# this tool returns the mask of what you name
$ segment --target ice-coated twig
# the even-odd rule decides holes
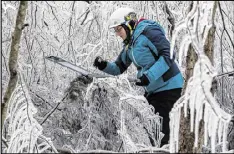
[[[190,110],[190,131],[195,133],[194,147],[198,147],[198,132],[199,124],[200,120],[204,119],[204,141],[205,147],[208,142],[208,138],[211,138],[211,152],[215,152],[216,136],[218,136],[218,143],[222,142],[223,144],[222,150],[225,151],[226,149],[227,126],[231,118],[231,115],[223,111],[219,106],[217,102],[210,91],[212,84],[213,79],[217,74],[214,69],[210,61],[206,55],[205,55],[203,47],[208,34],[208,32],[211,27],[209,16],[209,13],[212,9],[212,5],[208,4],[211,2],[194,2],[194,6],[184,21],[181,21],[181,23],[187,23],[183,26],[182,24],[173,31],[177,34],[183,28],[187,29],[187,33],[184,37],[191,41],[187,42],[183,40],[181,46],[179,56],[179,63],[182,64],[182,58],[186,51],[190,42],[198,56],[198,59],[194,68],[193,75],[188,81],[187,87],[185,93],[175,104],[170,114],[171,121],[170,122],[170,127],[172,130],[170,133],[170,152],[178,152],[179,134],[180,110],[183,106],[185,115],[186,118],[187,114],[187,106]],[[172,41],[172,48],[173,48],[176,36],[175,35]],[[202,23],[198,28],[198,22]],[[191,20],[193,20],[193,25],[191,24]],[[203,106],[204,108],[204,117],[203,114]]]
[[[45,139],[47,141],[39,144],[38,140],[41,136],[43,139],[42,130],[43,130],[41,125],[34,119],[33,115],[37,112],[36,108],[32,104],[28,89],[24,82],[23,77],[21,73],[19,73],[19,79],[15,89],[12,94],[11,98],[9,99],[10,103],[9,104],[7,113],[8,113],[6,121],[10,123],[3,126],[8,128],[7,136],[7,140],[9,140],[9,142],[8,146],[4,151],[12,153],[17,152],[15,153],[27,152],[31,153],[36,152],[44,152],[50,148],[54,149],[54,152],[57,152],[52,143],[49,142],[51,142],[49,138]],[[37,145],[42,145],[42,144],[46,145],[42,147]]]

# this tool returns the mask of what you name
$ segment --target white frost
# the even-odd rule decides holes
[[[188,107],[190,111],[190,131],[195,133],[194,147],[198,147],[198,137],[200,122],[203,118],[204,122],[204,145],[207,146],[210,138],[211,152],[213,153],[215,152],[215,148],[217,144],[222,142],[223,146],[222,147],[223,152],[226,151],[227,130],[229,122],[231,119],[231,115],[223,111],[219,106],[216,100],[210,91],[212,84],[213,77],[217,74],[213,66],[208,58],[204,52],[204,44],[207,37],[208,32],[211,27],[211,17],[214,2],[194,2],[192,10],[188,14],[184,21],[180,21],[178,25],[174,31],[174,37],[172,37],[171,56],[175,44],[176,38],[180,30],[185,29],[187,34],[183,37],[190,41],[183,40],[179,52],[179,63],[181,66],[182,62],[183,56],[186,55],[190,42],[198,57],[198,59],[194,67],[193,72],[193,76],[188,80],[186,90],[184,94],[175,104],[170,114],[170,131],[170,152],[178,152],[178,141],[179,125],[177,124],[179,117],[178,115],[181,107],[184,107],[185,118],[188,114],[187,109]]]
[[[214,71],[210,62],[206,56],[200,56],[197,63],[195,64],[194,71],[194,76],[188,82],[187,88],[183,97],[187,98],[189,100],[183,99],[179,99],[174,106],[170,114],[171,122],[170,129],[172,130],[170,136],[171,137],[170,144],[170,148],[171,152],[177,152],[178,148],[178,140],[179,136],[176,135],[179,133],[179,128],[177,123],[179,118],[179,108],[180,108],[188,103],[188,104],[190,110],[191,118],[190,120],[191,130],[192,133],[195,128],[195,140],[194,147],[198,147],[198,133],[200,120],[204,118],[204,144],[206,147],[209,137],[211,140],[211,152],[215,152],[216,142],[217,135],[219,143],[222,137],[223,151],[227,150],[225,145],[227,136],[227,132],[228,124],[231,119],[231,115],[227,114],[218,106],[216,101],[213,97],[210,91],[212,79],[215,73],[209,71]],[[204,115],[202,118],[203,112],[203,105],[205,105],[204,111]],[[195,127],[194,124],[194,119],[195,121]]]
[[[32,105],[31,99],[28,93],[28,90],[22,78],[23,78],[21,74],[20,73],[18,84],[17,82],[16,88],[13,92],[10,99],[9,100],[9,104],[7,112],[7,117],[4,123],[4,128],[7,128],[8,132],[7,133],[7,138],[5,138],[9,141],[8,148],[3,149],[4,152],[11,153],[20,153],[24,152],[29,153],[40,153],[44,152],[49,149],[51,149],[55,152],[57,152],[49,138],[44,141],[39,143],[38,141],[42,138],[45,140],[45,138],[42,134],[43,129],[41,125],[33,118],[33,114],[37,113],[37,109]]]

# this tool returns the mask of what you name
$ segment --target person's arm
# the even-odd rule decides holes
[[[107,62],[107,66],[101,71],[103,71],[109,74],[114,75],[119,75],[123,73],[123,72],[127,70],[127,69],[131,64],[132,63],[130,59],[128,58],[127,53],[123,50],[119,55],[115,61],[116,62]]]
[[[147,39],[148,39],[147,44],[151,50],[152,51],[154,52],[158,59],[157,60],[148,70],[143,73],[148,77],[149,81],[156,80],[160,77],[166,72],[168,71],[173,64],[174,63],[174,59],[170,59],[170,44],[165,35],[163,30],[158,26],[150,26],[146,28],[143,33]]]

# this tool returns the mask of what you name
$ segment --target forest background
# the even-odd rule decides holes
[[[57,56],[86,69],[91,72],[102,73],[92,66],[96,56],[100,56],[104,59],[114,62],[122,47],[122,40],[108,29],[108,20],[112,12],[120,7],[130,7],[137,11],[138,16],[157,21],[162,25],[165,30],[167,37],[171,42],[171,49],[176,52],[176,60],[186,81],[183,92],[184,96],[178,102],[171,115],[187,113],[186,107],[194,120],[189,121],[190,116],[185,117],[181,116],[181,121],[177,121],[180,127],[174,123],[176,119],[171,119],[175,130],[171,134],[173,138],[166,149],[172,152],[177,151],[185,152],[194,151],[225,151],[233,149],[233,125],[232,121],[234,106],[233,76],[234,64],[234,2],[222,1],[201,2],[193,1],[138,1],[134,2],[106,1],[30,1],[23,3],[19,1],[2,1],[2,20],[1,71],[2,77],[1,81],[2,117],[2,150],[9,152],[40,150],[39,152],[49,151],[58,152],[60,147],[75,152],[93,150],[100,148],[104,150],[127,152],[138,149],[150,147],[152,142],[148,141],[147,137],[141,140],[138,135],[143,133],[143,129],[129,131],[131,127],[136,126],[139,119],[133,122],[134,116],[127,117],[128,114],[135,115],[138,110],[131,111],[134,104],[140,108],[145,107],[147,112],[149,106],[142,97],[144,90],[125,80],[127,76],[135,76],[136,69],[133,65],[120,77],[104,79],[94,79],[91,86],[83,85],[82,89],[78,72],[73,71],[45,59],[46,56]],[[100,102],[120,102],[124,99],[128,104],[125,116],[121,109],[107,103],[103,103],[101,108]],[[185,129],[188,125],[194,127],[195,133],[191,138],[177,133],[186,132],[190,134],[190,127]],[[120,121],[125,118],[129,125],[125,129],[122,121],[113,126],[109,121]],[[93,131],[91,121],[92,117],[99,117],[93,120],[100,124],[94,124],[98,131]],[[199,110],[204,107],[204,112],[199,113],[202,115],[208,113],[207,119],[203,116],[197,117]],[[118,137],[113,137],[113,130],[121,130]],[[98,112],[93,113],[92,106],[99,106]],[[94,100],[95,95],[103,97],[104,100]],[[160,134],[154,142],[157,146],[160,141]],[[71,139],[75,133],[80,140]],[[97,102],[96,105],[87,105],[87,102]],[[105,116],[111,117],[106,121],[102,121]],[[98,88],[102,87],[102,91],[94,91]],[[129,138],[124,138],[125,134],[130,134]],[[117,114],[110,116],[111,112],[115,113],[114,108]],[[199,124],[199,118],[205,120]],[[133,98],[129,95],[134,95],[140,96]],[[34,131],[34,139],[30,139]],[[192,144],[185,145],[188,140]],[[145,118],[149,115],[139,115]],[[87,113],[80,112],[81,108]],[[83,127],[86,132],[82,134]],[[113,96],[118,96],[112,101]],[[214,121],[208,122],[213,117]],[[102,115],[104,111],[108,115]],[[214,128],[209,132],[208,128]],[[126,97],[131,99],[127,102]],[[6,122],[3,128],[4,119]],[[193,148],[194,144],[198,148]]]

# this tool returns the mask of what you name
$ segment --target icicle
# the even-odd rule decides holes
[[[221,143],[221,139],[223,128],[223,121],[221,119],[219,123],[218,134],[218,143]]]
[[[180,30],[186,27],[186,25],[184,21],[180,23],[175,26],[176,28],[173,32],[171,43],[170,53],[170,57],[172,60],[173,56],[174,48],[176,40],[176,36],[177,37]]]
[[[195,65],[193,75],[188,81],[187,88],[185,92],[184,99],[180,101],[184,108],[185,118],[187,114],[187,105],[189,105],[190,111],[190,120],[191,132],[193,132],[194,126],[194,121],[195,119],[195,140],[194,144],[196,148],[198,144],[198,138],[199,124],[200,120],[204,119],[204,143],[207,147],[209,136],[211,139],[211,144],[212,152],[215,152],[216,136],[218,133],[218,143],[223,138],[223,152],[225,148],[227,134],[226,129],[228,121],[230,115],[226,113],[216,105],[218,104],[210,92],[212,80],[215,74],[215,71],[209,59],[205,54],[203,49],[204,43],[211,25],[209,25],[208,20],[209,15],[211,10],[213,6],[208,3],[199,2],[194,2],[194,6],[187,16],[185,20],[179,23],[179,28],[174,30],[174,36],[177,36],[180,30],[186,27],[189,31],[189,35],[185,35],[184,39],[182,41],[179,52],[179,64],[182,65],[182,58],[184,54],[185,50],[188,46],[184,40],[188,37],[194,47],[195,51],[198,55],[198,60]],[[176,124],[179,120],[174,117],[178,116],[180,105],[175,104],[170,115],[171,121],[170,128],[173,130],[170,135],[173,139],[171,139],[170,144],[170,152],[174,152],[178,150],[177,144],[178,142],[178,137],[177,132],[179,131]],[[176,37],[172,37],[172,46],[170,54],[172,58],[172,52],[175,43]],[[199,22],[203,21],[201,27],[197,27]],[[203,103],[205,108],[204,111],[204,118],[203,115]],[[192,26],[191,20],[195,21]],[[196,112],[196,116],[194,117],[194,112]],[[202,34],[204,30],[204,34],[202,38]],[[200,12],[200,18],[198,17]]]
[[[186,100],[184,104],[184,116],[186,119],[187,115],[187,111],[188,105],[188,101]],[[184,97],[183,95],[182,97]]]
[[[227,127],[228,123],[225,122],[223,128],[223,143],[222,150],[223,152],[226,151],[226,147],[227,133]]]
[[[181,45],[179,52],[179,65],[182,66],[182,62],[184,58],[185,57],[186,57],[189,46],[191,42],[190,36],[187,36],[182,40]]]
[[[174,153],[175,152],[174,145],[176,144],[175,141],[176,139],[174,135],[177,130],[177,129],[174,124],[176,123],[174,123],[175,121],[175,110],[174,112],[175,108],[172,108],[172,111],[170,113],[170,141],[169,139],[170,145],[169,143],[170,147],[170,153]]]
[[[216,145],[215,147],[216,137],[216,132],[218,124],[218,122],[219,120],[217,116],[213,116],[213,122],[211,124],[211,128],[212,126],[211,131],[211,152],[214,153],[215,153],[215,149]]]
[[[178,114],[176,117],[177,120],[176,123],[177,130],[175,138],[177,139],[177,143],[176,146],[177,144],[176,151],[177,153],[179,149],[179,138],[180,140],[179,134],[179,130],[180,120],[181,112],[181,108],[179,107],[177,112]]]
[[[208,136],[211,137],[211,135],[212,135],[210,130],[212,130],[212,124],[213,116],[214,116],[212,111],[210,107],[210,105],[208,111],[209,116],[208,123]]]
[[[212,26],[211,23],[209,26],[208,23],[206,27],[205,25],[205,29],[203,38],[202,43],[205,44],[206,39],[208,35],[208,33],[209,31]]]
[[[194,107],[195,105],[193,100],[191,100],[189,101],[190,105],[190,124],[191,128],[190,126],[190,131],[193,132],[193,129],[194,125],[193,127],[194,123]]]
[[[198,109],[199,111],[199,118],[198,116],[199,120],[199,121],[203,119],[203,114],[204,108],[204,104],[208,102],[204,101],[202,101],[201,105],[200,103],[200,108]]]
[[[178,139],[176,137],[177,131],[178,133],[178,128],[176,124],[177,119],[176,121],[177,111],[178,113],[177,109],[177,107],[174,112],[175,112],[174,115],[173,122],[173,126],[175,130],[173,133],[174,143],[174,151],[177,151],[176,146],[177,148],[177,141]]]
[[[207,105],[209,104],[205,104],[205,106],[204,113],[205,111],[204,116],[204,145],[207,146],[208,138],[208,133],[207,135],[208,129],[208,117],[209,119],[208,114],[208,110]]]
[[[199,125],[200,119],[200,115],[203,109],[202,108],[202,104],[204,103],[198,103],[196,106],[196,111],[195,126],[195,133],[194,131],[195,135],[195,142],[194,147],[195,147],[199,146],[197,145],[198,143],[198,137],[199,133],[198,135]]]

